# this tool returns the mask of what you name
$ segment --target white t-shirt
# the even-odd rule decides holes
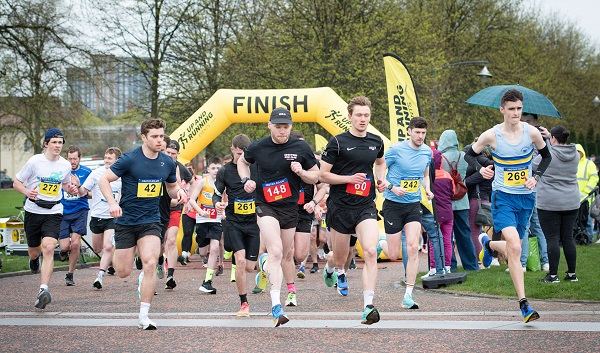
[[[31,157],[16,175],[16,179],[22,182],[28,190],[38,187],[38,194],[37,199],[47,201],[60,201],[62,197],[62,183],[70,182],[71,166],[69,162],[62,157],[55,161],[48,160],[44,154],[38,154]],[[29,199],[25,203],[24,209],[29,212],[39,214],[62,214],[63,210],[63,205],[59,202],[50,209],[43,208],[37,205]]]
[[[98,185],[100,179],[108,169],[102,166],[92,171],[82,186],[87,190],[92,192],[92,198],[90,204],[92,218],[93,217],[104,219],[112,218],[110,215],[110,208],[108,203],[102,194]],[[118,204],[120,197],[122,185],[120,178],[110,183],[113,196]]]

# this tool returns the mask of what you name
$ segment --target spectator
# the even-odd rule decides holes
[[[576,147],[580,157],[578,166],[577,177],[578,185],[580,193],[580,203],[589,194],[598,183],[599,179],[594,163],[587,158],[583,148],[579,143]],[[593,241],[593,232],[591,219],[589,215],[590,199],[586,202],[583,202],[580,207],[579,215],[588,215],[585,217],[579,217],[578,224],[580,229],[586,229],[587,234],[590,239],[590,242]]]
[[[454,193],[454,183],[449,173],[442,169],[442,153],[438,150],[434,150],[433,153],[435,168],[434,192],[435,198],[435,212],[442,235],[444,248],[444,264],[446,273],[450,273],[450,268],[452,256],[452,232],[454,219],[453,208],[451,198]],[[434,251],[429,251],[430,264],[430,268],[436,268],[434,256]]]

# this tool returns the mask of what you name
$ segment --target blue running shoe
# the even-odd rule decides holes
[[[376,323],[380,320],[380,316],[378,310],[372,305],[368,305],[364,310],[363,312],[362,319],[361,323],[363,324],[370,325],[374,323]]]
[[[376,249],[376,253],[377,255],[376,259],[379,259],[382,252],[381,241],[383,240],[379,240],[377,243]]]
[[[323,271],[323,278],[325,283],[328,287],[332,287],[337,280],[337,274],[336,272],[328,273],[325,268]]]
[[[259,256],[258,264],[259,262],[259,267],[260,271],[266,271],[266,263],[268,259],[268,254],[266,253],[264,253]]]
[[[289,320],[285,314],[281,304],[278,304],[272,307],[272,313],[275,325],[275,327],[278,327],[288,322]]]
[[[523,321],[526,323],[539,319],[539,315],[536,311],[532,309],[528,303],[526,303],[521,310],[523,317]]]
[[[402,301],[402,308],[409,309],[419,309],[419,307],[418,303],[414,302],[412,295],[408,296],[405,296]]]
[[[479,236],[479,240],[482,246],[482,249],[479,255],[480,260],[484,267],[489,267],[493,259],[492,255],[490,253],[487,248],[487,244],[491,241],[486,233],[481,233]]]
[[[337,290],[339,294],[343,296],[347,296],[348,294],[348,285],[345,274],[344,274],[337,276]]]

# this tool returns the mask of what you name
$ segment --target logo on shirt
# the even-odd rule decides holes
[[[369,149],[372,150],[376,150],[377,147],[375,146],[369,146]]]
[[[297,158],[297,154],[287,153],[285,153],[284,156],[285,159],[291,161],[295,161]]]
[[[357,147],[347,147],[348,152],[349,151],[354,149]]]

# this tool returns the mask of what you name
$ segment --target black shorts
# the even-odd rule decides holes
[[[210,244],[210,240],[212,239],[220,241],[223,232],[223,228],[221,222],[206,222],[202,223],[196,223],[196,240],[199,248],[205,247]]]
[[[108,218],[104,219],[95,217],[91,217],[89,225],[91,231],[95,234],[103,234],[106,230],[115,229],[115,225],[114,220],[113,218]]]
[[[72,214],[64,214],[61,222],[60,229],[59,239],[68,239],[73,232],[82,236],[86,235],[87,231],[87,224],[88,210],[84,209],[76,212]]]
[[[24,230],[26,235],[28,247],[40,247],[43,237],[51,237],[58,240],[60,230],[60,226],[63,215],[61,214],[38,214],[25,211],[24,224]]]
[[[314,217],[314,214],[310,214],[303,210],[298,211],[298,220],[296,228],[296,232],[303,233],[310,233],[312,229]]]
[[[419,202],[409,203],[399,203],[385,199],[384,201],[381,213],[384,218],[384,226],[386,234],[395,234],[400,232],[408,222],[417,222],[421,223],[422,219],[422,210]]]
[[[242,250],[246,250],[245,258],[250,261],[257,261],[260,244],[260,231],[256,222],[245,223],[243,222],[228,222],[223,226],[224,234],[224,246],[226,250],[236,252]]]
[[[328,228],[343,234],[356,234],[356,226],[363,221],[369,219],[373,219],[377,220],[377,209],[374,203],[362,208],[348,208],[339,206],[333,203],[329,203],[326,222]]]
[[[147,235],[154,235],[158,237],[162,240],[161,228],[159,223],[148,223],[150,224],[132,225],[123,225],[115,224],[115,249],[128,249],[133,247],[137,245],[137,241],[143,237]]]
[[[262,217],[269,216],[274,218],[278,220],[281,229],[287,229],[296,228],[298,221],[298,205],[293,205],[290,207],[282,207],[280,206],[276,207],[263,203],[256,203],[256,213],[258,217]]]

